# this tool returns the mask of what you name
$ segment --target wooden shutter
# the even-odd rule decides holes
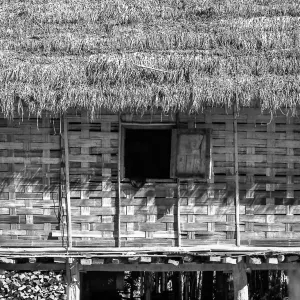
[[[210,130],[200,129],[174,129],[172,133],[171,167],[170,174],[171,178],[193,178],[206,179],[210,178],[211,170],[211,137]]]

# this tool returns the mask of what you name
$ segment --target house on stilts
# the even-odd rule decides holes
[[[31,280],[45,276],[43,271],[60,272],[65,276],[66,292],[48,299],[90,300],[102,297],[154,300],[159,299],[249,299],[254,297],[259,281],[252,276],[255,272],[276,270],[283,276],[289,271],[290,299],[297,299],[297,281],[300,277],[300,119],[298,115],[300,98],[300,4],[298,0],[187,1],[183,0],[89,0],[25,1],[2,2],[0,13],[0,236],[0,295],[4,300],[22,293],[24,299],[31,294],[40,295],[40,289],[26,284],[17,287],[15,294],[8,292],[9,280],[20,271],[31,272]],[[206,293],[200,286],[212,287],[214,282],[216,288]],[[268,288],[270,276],[264,276]],[[129,293],[123,292],[125,285]]]

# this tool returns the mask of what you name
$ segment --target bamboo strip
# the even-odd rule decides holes
[[[68,248],[71,249],[72,247],[72,230],[71,225],[72,227],[71,212],[70,193],[70,189],[69,162],[69,156],[68,135],[68,122],[66,118],[64,116],[64,138],[65,158],[65,168],[66,184],[65,189],[66,187],[66,197],[67,217],[67,228],[68,244]]]
[[[238,163],[238,144],[237,115],[237,103],[236,101],[236,105],[234,108],[234,145],[235,153],[234,157],[235,163],[235,208],[236,228],[236,245],[240,247],[240,222],[239,213],[240,208],[239,197],[239,182]]]
[[[121,115],[119,112],[119,116],[118,120],[119,122],[118,149],[118,195],[117,214],[117,228],[118,234],[117,247],[121,247],[121,215],[120,217],[121,209],[121,148],[122,134],[121,136],[122,130]]]
[[[177,182],[177,195],[178,199],[177,208],[177,239],[178,247],[181,247],[181,228],[180,211],[180,180],[178,177]]]

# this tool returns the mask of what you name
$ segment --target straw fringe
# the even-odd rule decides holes
[[[53,114],[59,114],[71,108],[84,108],[93,113],[103,107],[113,111],[128,110],[142,112],[149,109],[160,108],[167,111],[176,109],[197,112],[208,106],[231,106],[236,99],[240,106],[260,105],[263,110],[276,110],[285,106],[295,112],[299,104],[300,86],[300,26],[300,4],[298,0],[228,0],[224,1],[172,0],[98,0],[21,1],[3,2],[0,11],[0,107],[7,117],[16,114],[16,108],[22,111],[26,109],[35,114],[40,114],[46,110]]]

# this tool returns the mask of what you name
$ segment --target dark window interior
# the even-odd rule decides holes
[[[131,179],[165,179],[170,178],[170,169],[171,147],[171,130],[160,130],[132,129],[126,129],[125,136],[125,177]]]

